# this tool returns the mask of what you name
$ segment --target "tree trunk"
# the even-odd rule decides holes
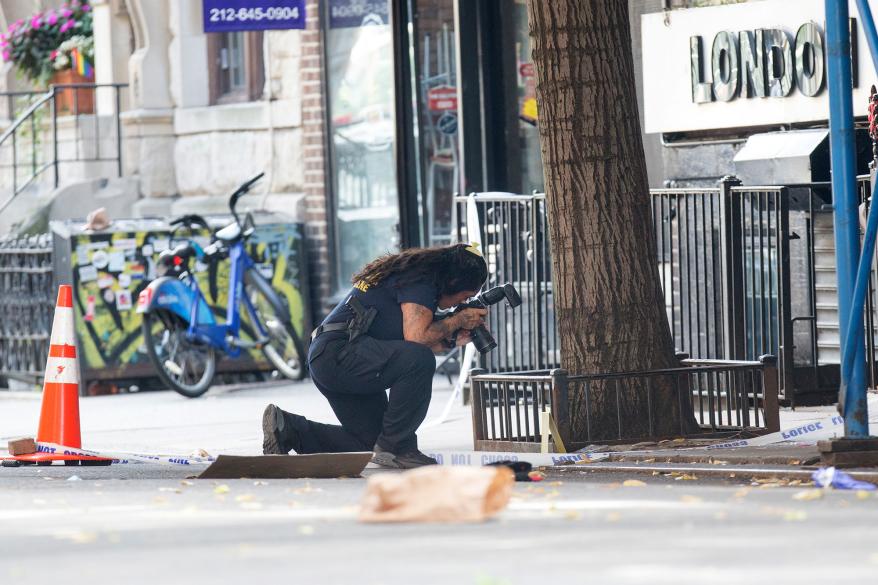
[[[560,337],[562,366],[572,375],[650,370],[677,366],[660,283],[650,209],[647,174],[639,126],[629,27],[627,0],[528,0],[530,31],[537,82],[536,91],[554,276],[554,302]],[[571,440],[576,441],[613,439],[623,437],[670,436],[692,429],[694,419],[685,388],[680,389],[675,376],[650,381],[624,379],[595,384],[571,383]]]

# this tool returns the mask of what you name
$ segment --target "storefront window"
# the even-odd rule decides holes
[[[418,0],[416,4],[415,53],[417,80],[416,89],[419,102],[419,124],[418,133],[427,221],[427,245],[451,243],[452,235],[452,207],[454,194],[460,191],[460,169],[458,137],[458,93],[454,24],[454,0]]]
[[[537,122],[538,118],[535,89],[536,81],[531,55],[531,48],[526,6],[525,0],[514,0],[514,48],[516,55],[516,96],[518,113],[518,157],[510,163],[519,165],[521,170],[520,183],[516,190],[523,193],[544,190],[544,184]]]
[[[461,85],[464,104],[462,109],[464,140],[463,183],[469,191],[498,191],[527,194],[544,189],[536,101],[536,79],[532,60],[526,4],[525,0],[488,0],[479,2],[457,2],[460,51],[463,55],[458,64],[463,78]]]
[[[389,1],[329,0],[325,5],[327,13],[323,21],[326,25],[325,37],[328,95],[331,184],[333,188],[336,271],[335,277],[337,290],[347,289],[352,275],[368,262],[381,254],[399,249],[399,212],[394,157],[395,134],[393,37],[389,21]]]

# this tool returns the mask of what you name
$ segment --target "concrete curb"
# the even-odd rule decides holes
[[[588,464],[551,467],[552,472],[626,473],[655,474],[679,473],[705,477],[757,479],[762,478],[769,479],[810,480],[815,467],[808,467],[773,465],[708,465],[697,463],[641,463],[598,462]],[[844,471],[855,479],[878,484],[878,469],[845,469]]]

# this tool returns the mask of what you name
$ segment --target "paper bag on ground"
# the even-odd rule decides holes
[[[514,474],[507,468],[436,466],[423,467],[398,474],[377,474],[369,478],[360,509],[359,520],[365,522],[472,522],[486,520],[507,506],[514,482]]]

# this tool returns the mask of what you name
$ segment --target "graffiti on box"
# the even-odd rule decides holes
[[[171,240],[171,232],[153,231],[74,235],[71,242],[76,325],[83,367],[87,370],[113,370],[122,375],[127,367],[149,364],[141,333],[142,316],[135,312],[136,300],[140,292],[157,276],[156,267],[160,252],[183,242],[183,238]],[[292,223],[258,226],[247,244],[247,250],[261,272],[287,301],[295,328],[301,337],[305,326],[305,313],[302,276],[299,272],[302,235],[300,226]],[[190,267],[218,321],[225,322],[230,267],[228,259],[212,262],[193,261]],[[260,367],[269,365],[261,351],[253,349],[241,356],[251,359]],[[211,242],[207,231],[196,231],[192,239],[204,247]],[[242,325],[242,338],[252,338],[252,330],[246,320]]]

